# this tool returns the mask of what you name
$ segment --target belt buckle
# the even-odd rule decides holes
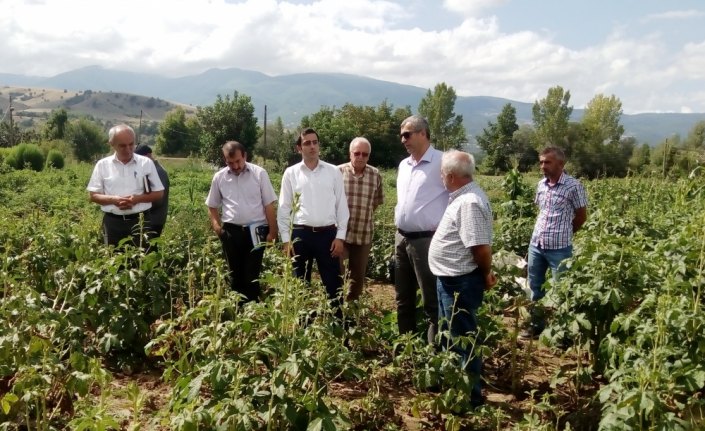
[[[311,231],[314,233],[320,232],[322,231],[322,227],[319,227],[311,226]]]

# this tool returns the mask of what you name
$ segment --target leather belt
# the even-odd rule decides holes
[[[222,226],[229,229],[245,231],[249,230],[249,226],[233,224],[234,223],[224,222]]]
[[[422,231],[410,232],[404,231],[401,229],[397,229],[399,233],[403,236],[408,239],[412,239],[427,238],[433,237],[435,231]]]
[[[318,226],[311,226],[298,224],[294,224],[293,227],[296,229],[301,229],[313,232],[324,232],[334,230],[338,231],[336,225]]]
[[[116,214],[108,212],[104,212],[105,216],[112,218],[124,220],[135,220],[139,219],[140,215],[140,214],[144,214],[146,217],[149,213],[149,211],[145,211],[141,212],[128,214]]]

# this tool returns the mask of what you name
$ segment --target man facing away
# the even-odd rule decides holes
[[[160,180],[154,163],[149,158],[134,154],[135,146],[135,132],[129,125],[121,124],[110,128],[108,135],[109,145],[113,148],[114,154],[97,161],[87,187],[90,201],[99,204],[104,212],[102,226],[105,244],[116,246],[125,238],[130,238],[133,245],[147,250],[149,240],[143,235],[150,232],[150,211],[153,202],[160,200],[163,196],[164,187]]]
[[[298,278],[306,279],[310,267],[306,263],[315,259],[329,299],[339,314],[340,297],[342,284],[339,258],[342,257],[349,216],[342,175],[337,167],[319,159],[320,149],[319,136],[313,128],[307,128],[301,132],[297,140],[296,147],[302,157],[302,161],[286,169],[282,178],[277,219],[285,254],[294,256],[294,270]],[[297,207],[293,207],[295,195],[299,195]]]
[[[398,169],[397,184],[397,203],[395,209],[395,223],[397,230],[395,237],[395,284],[398,328],[400,333],[416,332],[416,292],[420,285],[424,311],[428,322],[427,341],[433,344],[437,331],[438,306],[436,288],[436,278],[431,272],[428,265],[428,251],[431,240],[447,205],[448,193],[444,187],[441,178],[441,161],[443,153],[430,145],[430,130],[427,120],[421,116],[415,115],[407,118],[402,122],[400,136],[402,142],[410,156],[401,162]]]
[[[169,190],[170,186],[168,174],[166,171],[158,161],[154,159],[151,148],[148,145],[142,144],[136,147],[135,154],[141,155],[147,157],[152,160],[156,168],[160,180],[164,188],[164,193],[162,198],[152,203],[151,214],[151,227],[154,232],[155,237],[160,237],[167,219],[168,211]]]
[[[484,403],[481,391],[481,358],[477,349],[479,342],[464,346],[455,338],[461,336],[477,336],[477,311],[482,303],[484,291],[496,283],[496,279],[491,270],[492,258],[492,213],[489,201],[485,193],[473,179],[475,164],[473,156],[464,152],[452,150],[443,155],[441,171],[443,183],[450,193],[448,206],[432,239],[428,256],[430,269],[437,278],[437,290],[439,305],[439,317],[442,335],[449,328],[450,338],[443,336],[441,343],[444,349],[450,349],[460,354],[462,367],[470,374],[473,385],[471,391],[471,404],[476,407]]]
[[[341,265],[347,258],[350,275],[350,290],[346,298],[348,300],[357,300],[363,291],[367,266],[373,238],[374,212],[383,202],[383,185],[381,175],[377,169],[367,164],[371,153],[371,144],[365,137],[356,137],[351,141],[349,150],[350,156],[350,162],[338,166],[342,174],[350,217],[348,222],[344,253],[341,261]]]
[[[539,157],[540,167],[544,177],[537,185],[535,201],[539,208],[539,212],[531,238],[528,254],[528,273],[533,303],[530,326],[521,334],[522,338],[538,338],[545,325],[541,310],[535,304],[545,296],[544,284],[546,280],[546,270],[551,267],[552,277],[555,282],[563,268],[560,262],[572,256],[572,240],[574,233],[578,231],[587,219],[587,197],[583,185],[576,179],[564,172],[566,156],[560,148],[551,146],[542,150]]]
[[[260,240],[272,242],[277,238],[278,232],[274,203],[277,198],[267,172],[262,168],[247,161],[247,153],[245,147],[237,141],[228,141],[223,145],[222,150],[226,166],[217,172],[213,177],[208,195],[205,202],[208,207],[209,217],[212,228],[220,240],[230,271],[231,288],[245,296],[248,301],[257,301],[261,294],[261,288],[258,280],[260,275],[265,247],[259,244]],[[257,237],[258,226],[263,226],[267,223],[266,238]],[[222,215],[218,212],[222,207]]]

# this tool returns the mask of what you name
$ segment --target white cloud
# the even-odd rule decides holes
[[[573,105],[582,107],[597,94],[614,94],[622,100],[625,112],[694,110],[705,113],[705,95],[687,89],[702,88],[705,77],[705,41],[692,41],[681,46],[671,47],[656,22],[648,28],[651,34],[637,34],[618,26],[600,42],[581,49],[571,49],[557,40],[551,30],[540,29],[506,32],[496,16],[478,16],[478,11],[500,5],[504,0],[461,1],[445,0],[442,6],[465,17],[460,23],[435,31],[407,25],[416,18],[422,23],[426,17],[411,17],[411,9],[391,0],[360,0],[353,2],[321,0],[303,4],[272,0],[246,0],[231,4],[226,0],[174,0],[167,3],[139,0],[124,0],[116,10],[94,0],[38,1],[0,0],[0,36],[1,72],[48,76],[80,67],[97,64],[109,68],[177,76],[199,73],[207,69],[237,67],[275,75],[310,72],[349,73],[429,88],[442,81],[454,87],[459,95],[488,95],[528,102],[544,97],[549,87],[560,85],[571,92]],[[703,15],[698,11],[681,11],[657,16],[683,17]]]
[[[651,14],[644,17],[642,21],[646,23],[653,21],[672,20],[678,20],[700,18],[705,16],[705,12],[697,10],[675,10],[661,13]]]
[[[453,12],[459,13],[467,17],[473,17],[487,10],[504,4],[508,0],[443,0],[443,6],[447,9]]]

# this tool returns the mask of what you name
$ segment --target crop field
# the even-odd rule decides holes
[[[494,252],[499,284],[487,292],[479,318],[481,330],[477,339],[466,339],[483,358],[487,404],[473,411],[470,404],[468,379],[458,368],[456,355],[426,345],[419,337],[397,335],[393,287],[387,280],[387,261],[392,250],[395,171],[384,172],[386,204],[377,211],[375,239],[371,254],[368,287],[360,302],[344,305],[344,327],[328,308],[324,290],[315,279],[310,287],[293,277],[291,264],[276,245],[266,250],[263,276],[264,301],[242,305],[228,287],[227,268],[217,239],[211,231],[204,202],[213,172],[194,161],[165,162],[172,183],[169,219],[156,251],[146,255],[136,249],[117,254],[102,245],[99,207],[90,203],[85,189],[92,167],[84,163],[60,170],[2,172],[0,181],[0,430],[468,430],[705,430],[705,307],[705,177],[670,179],[636,177],[585,181],[590,203],[587,223],[577,235],[568,270],[547,296],[548,327],[539,341],[521,341],[518,336],[529,305],[520,282],[525,275],[514,263],[516,255],[525,256],[535,215],[532,199],[536,177],[523,177],[514,171],[505,177],[477,177],[492,200],[495,217]],[[277,191],[281,174],[270,172]]]

